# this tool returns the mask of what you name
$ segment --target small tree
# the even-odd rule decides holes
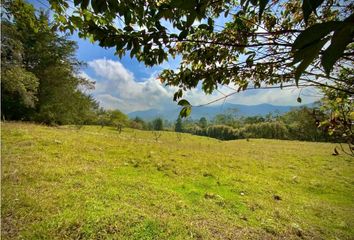
[[[159,131],[163,130],[163,120],[160,118],[155,118],[157,119],[153,120],[152,124],[153,126],[153,130],[158,131]]]
[[[326,119],[320,121],[319,126],[323,128],[327,134],[328,134],[341,142],[344,142],[348,144],[348,150],[345,150],[341,144],[341,150],[349,155],[354,156],[354,132],[353,128],[354,124],[354,100],[353,95],[341,92],[336,91],[332,89],[322,89],[325,94],[322,100],[321,112],[327,115]],[[349,88],[354,84],[354,71],[351,67],[347,69],[343,69],[340,73],[340,78],[343,82],[342,83],[342,87]]]
[[[204,129],[205,128],[207,127],[208,123],[207,124],[207,119],[205,117],[201,117],[203,118],[200,118],[199,122],[199,126]]]
[[[142,130],[146,130],[148,127],[144,120],[139,117],[136,117],[135,119],[130,122],[130,126],[133,128]]]
[[[111,125],[116,126],[120,125],[118,124],[125,126],[128,124],[128,119],[127,115],[126,115],[119,110],[117,109],[118,110],[114,110],[108,111],[110,118]]]
[[[181,117],[178,117],[176,121],[175,128],[175,132],[183,132],[183,126]]]

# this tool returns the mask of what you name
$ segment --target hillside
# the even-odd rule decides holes
[[[126,129],[120,134],[112,128],[89,126],[78,129],[68,126],[54,127],[17,123],[4,123],[2,127],[2,239],[354,239],[354,166],[353,159],[344,155],[332,156],[333,144],[258,139],[230,141],[224,142],[208,138],[182,134],[180,140],[174,132],[164,132],[157,143],[151,132]]]
[[[194,108],[190,117],[193,119],[200,119],[201,117],[205,117],[208,119],[212,119],[218,114],[225,113],[229,111],[235,111],[235,116],[252,116],[261,115],[263,116],[269,113],[277,113],[281,114],[289,111],[293,108],[299,106],[277,106],[269,104],[248,105],[226,103],[222,105],[220,105],[197,107]],[[131,118],[139,117],[146,120],[151,120],[158,117],[172,121],[176,120],[178,116],[179,112],[179,108],[177,106],[174,108],[160,110],[156,109],[151,109],[143,111],[138,111],[129,113],[128,116]],[[312,106],[313,104],[307,105],[300,105],[303,106]]]

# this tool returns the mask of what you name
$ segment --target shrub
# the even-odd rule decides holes
[[[206,131],[207,136],[223,140],[229,140],[236,139],[237,137],[233,128],[225,125],[215,125],[207,128]]]

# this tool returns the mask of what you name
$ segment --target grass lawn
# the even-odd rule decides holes
[[[151,132],[126,129],[120,134],[110,127],[85,126],[79,130],[69,126],[55,128],[23,123],[2,123],[2,157],[1,182],[2,198],[1,205],[2,239],[198,239],[354,239],[354,159],[346,155],[331,156],[335,144],[260,139],[225,141],[183,134],[180,142],[175,133],[164,132],[157,143]]]

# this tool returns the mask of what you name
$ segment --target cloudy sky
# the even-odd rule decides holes
[[[128,56],[125,56],[121,59],[114,55],[114,49],[105,49],[91,43],[87,40],[80,39],[74,34],[71,39],[77,41],[78,45],[77,54],[78,59],[87,63],[87,66],[81,69],[80,75],[88,78],[96,82],[95,90],[90,92],[99,102],[101,106],[107,109],[119,109],[126,113],[141,110],[170,108],[176,106],[176,102],[173,102],[173,94],[177,88],[165,87],[157,80],[158,73],[165,68],[170,68],[174,69],[178,67],[179,59],[172,59],[158,66],[152,67],[146,67],[143,63],[139,63],[136,59],[132,59]],[[254,105],[256,104],[267,103],[275,105],[299,105],[296,100],[301,90],[294,88],[283,90],[278,89],[264,90],[251,90],[236,94],[226,99],[227,103]],[[231,87],[220,87],[218,92],[211,95],[206,95],[198,88],[186,93],[184,97],[194,105],[203,104],[218,98],[233,91]],[[318,98],[313,89],[308,89],[301,92],[302,102],[303,104],[315,102]],[[38,7],[44,8],[40,5],[36,1],[32,2]],[[214,104],[223,104],[222,100]]]
[[[171,60],[157,67],[148,68],[135,60],[128,57],[118,58],[110,51],[91,44],[79,39],[74,39],[79,41],[78,58],[87,62],[87,67],[83,68],[81,75],[96,82],[95,90],[90,93],[99,101],[101,106],[107,109],[119,109],[126,113],[143,110],[172,108],[176,106],[176,102],[173,102],[173,93],[178,89],[174,87],[166,87],[157,80],[158,73],[165,68],[177,68],[179,60]],[[275,105],[299,105],[296,100],[301,90],[296,88],[282,90],[278,89],[264,90],[260,89],[254,90],[250,90],[235,94],[225,100],[229,103],[252,105],[264,103],[269,103]],[[234,91],[232,86],[223,87],[221,86],[218,91],[211,95],[207,95],[198,88],[185,93],[185,97],[194,105],[204,104]],[[301,93],[303,104],[310,103],[317,100],[316,95],[313,89],[307,89]],[[223,104],[222,100],[214,104]]]
[[[120,60],[114,57],[110,58],[104,56],[101,58],[94,58],[91,60],[87,60],[87,67],[83,69],[81,75],[96,82],[95,90],[91,92],[104,108],[111,109],[119,109],[127,113],[134,111],[152,109],[164,109],[173,107],[177,104],[172,101],[172,97],[177,88],[170,87],[166,87],[157,80],[158,73],[164,66],[153,68],[147,68],[133,61],[124,59]],[[299,93],[299,89],[293,88],[294,89],[278,90],[280,89],[263,90],[259,89],[238,93],[226,99],[227,103],[232,103],[252,105],[256,104],[267,103],[275,105],[298,105],[296,100]],[[231,86],[227,87],[220,87],[220,91],[210,95],[206,95],[198,88],[186,93],[185,98],[189,100],[193,105],[197,105],[205,103],[221,97],[234,91]],[[306,93],[302,92],[303,103],[310,103],[317,99],[303,95],[312,95],[309,88]],[[128,61],[124,64],[124,60]],[[220,101],[218,104],[224,103]]]

